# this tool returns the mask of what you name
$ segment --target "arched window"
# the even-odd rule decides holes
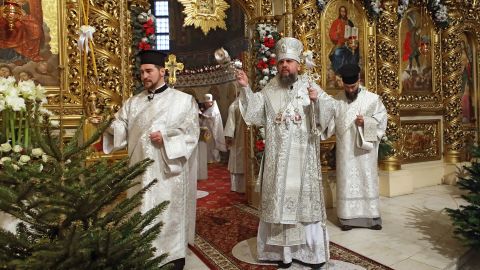
[[[156,19],[155,23],[156,29],[155,28],[156,42],[156,49],[163,51],[170,51],[170,45],[169,22],[169,0],[153,0],[152,3],[152,12]]]

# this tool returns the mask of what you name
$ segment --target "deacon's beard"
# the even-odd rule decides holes
[[[143,82],[144,89],[147,89],[145,90],[152,92],[150,91],[155,91],[157,89],[162,85],[163,85],[164,82],[160,80],[159,80],[155,83],[152,81],[148,81],[147,83],[149,83],[149,86],[147,86],[146,83],[147,82]]]
[[[297,81],[297,74],[293,73],[291,73],[287,75],[280,75],[280,76],[279,80],[281,85],[284,87],[288,87]]]
[[[345,94],[348,100],[351,102],[355,101],[358,96],[359,90],[359,88],[357,88],[355,92],[351,93],[347,91],[345,91]]]

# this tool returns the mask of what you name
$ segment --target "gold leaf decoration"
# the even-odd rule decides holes
[[[178,0],[184,7],[183,13],[186,15],[183,27],[184,26],[190,26],[192,25],[196,28],[201,28],[202,32],[206,35],[210,30],[218,28],[227,30],[225,22],[226,16],[225,11],[230,5],[223,0]]]

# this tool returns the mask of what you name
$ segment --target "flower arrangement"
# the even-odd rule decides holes
[[[135,6],[131,6],[131,16],[132,20],[131,24],[132,28],[132,54],[136,56],[140,51],[145,50],[150,50],[155,48],[156,41],[155,28],[155,18],[150,11],[147,11],[143,8]],[[134,62],[134,66],[133,72],[135,80],[134,81],[134,93],[138,93],[143,90],[143,86],[140,80],[140,65],[139,58],[135,56]]]
[[[374,19],[378,19],[383,11],[382,4],[381,0],[365,0],[364,3],[365,8],[370,18]]]
[[[401,20],[404,16],[404,15],[408,8],[409,2],[409,0],[399,0],[397,10],[398,19]]]
[[[36,85],[32,80],[16,82],[15,78],[11,76],[7,78],[0,78],[0,111],[2,114],[2,130],[3,140],[11,143],[14,147],[18,145],[27,148],[30,146],[31,139],[30,134],[30,128],[32,123],[34,110],[36,106],[40,106],[46,102],[45,89],[40,85]],[[47,110],[41,109],[45,112]]]
[[[320,13],[324,10],[326,5],[328,2],[328,0],[317,0],[317,7]]]
[[[139,26],[140,31],[136,32],[136,38],[141,38],[137,42],[139,51],[144,50],[149,50],[154,48],[156,39],[155,30],[155,17],[151,14],[150,10],[147,12],[142,12],[136,16],[138,23],[141,24],[141,29]],[[138,28],[138,24],[134,24],[137,26]]]
[[[258,34],[258,38],[255,42],[255,48],[257,52],[256,77],[257,82],[260,88],[263,88],[269,81],[272,78],[277,74],[277,70],[276,65],[277,64],[276,57],[274,51],[276,43],[281,37],[277,30],[275,26],[268,24],[258,24],[257,29]]]
[[[29,168],[33,168],[34,171],[41,172],[44,166],[49,160],[49,156],[45,154],[41,148],[34,148],[30,150],[24,148],[18,144],[13,146],[9,142],[5,142],[7,143],[0,144],[0,168],[12,167],[16,171],[23,170]],[[30,153],[28,156],[28,151]]]
[[[447,27],[448,25],[448,12],[447,7],[443,4],[442,4],[440,0],[428,0],[427,4],[427,8],[428,10],[432,15],[433,16],[433,20],[436,26],[443,29]]]
[[[427,0],[427,9],[432,16],[432,19],[436,26],[443,29],[447,27],[449,22],[448,13],[447,7],[439,0]],[[404,16],[408,8],[410,0],[399,0],[397,10],[398,19],[401,20]]]

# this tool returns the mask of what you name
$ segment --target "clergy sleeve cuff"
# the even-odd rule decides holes
[[[182,157],[187,158],[187,150],[186,141],[184,136],[179,129],[174,129],[172,130],[160,130],[161,134],[162,133],[165,150],[168,159],[176,159]]]

